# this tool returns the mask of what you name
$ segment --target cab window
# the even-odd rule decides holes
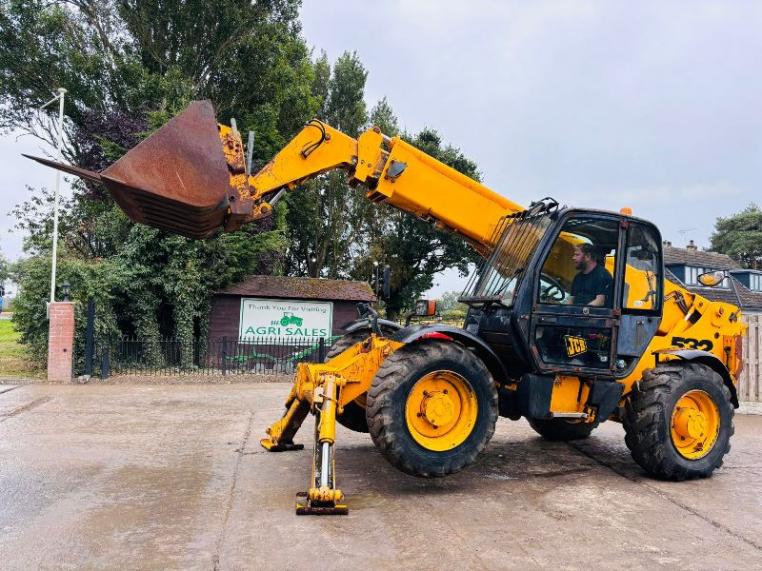
[[[545,304],[556,304],[613,308],[614,278],[619,232],[618,221],[584,217],[568,220],[554,243],[541,271],[537,295],[537,302]]]
[[[661,280],[661,265],[659,255],[659,237],[654,228],[643,224],[631,223],[627,231],[625,279],[622,308],[626,310],[635,310],[658,311],[661,297],[660,288]]]

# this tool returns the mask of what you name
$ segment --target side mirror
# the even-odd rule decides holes
[[[436,315],[436,300],[431,300],[422,299],[416,301],[414,311],[414,315],[420,317],[430,317]]]
[[[725,271],[710,271],[698,275],[697,280],[702,286],[709,287],[713,287],[718,285],[722,283],[725,278],[727,277]]]

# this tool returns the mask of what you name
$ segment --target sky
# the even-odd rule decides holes
[[[692,239],[701,247],[708,247],[716,218],[737,213],[753,201],[762,202],[762,33],[762,2],[473,1],[370,1],[304,0],[302,11],[303,36],[316,55],[323,49],[333,61],[344,51],[356,51],[369,73],[365,93],[370,106],[386,95],[402,126],[411,133],[430,126],[479,165],[485,185],[524,205],[549,195],[566,205],[617,210],[625,206],[659,226],[664,238],[679,246]],[[21,236],[7,233],[14,221],[4,214],[29,194],[24,185],[53,187],[54,172],[18,157],[20,152],[39,152],[40,144],[28,137],[18,141],[11,135],[0,138],[0,249],[10,260],[21,256]],[[463,281],[452,271],[438,277],[431,296],[463,288]]]
[[[404,128],[412,132],[431,126],[478,164],[486,186],[522,204],[549,195],[568,205],[616,210],[629,205],[637,215],[655,222],[674,245],[685,245],[689,239],[706,248],[717,216],[730,216],[762,198],[762,2],[652,2],[432,1],[342,2],[331,0],[305,0],[302,12],[303,32],[308,43],[334,60],[344,51],[356,51],[369,72],[365,94],[371,104],[386,95]],[[452,273],[438,279],[434,294],[463,287]]]

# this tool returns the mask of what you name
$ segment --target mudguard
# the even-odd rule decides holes
[[[349,333],[366,328],[370,328],[370,320],[367,318],[363,318],[352,321],[341,328],[347,333]],[[396,322],[383,319],[378,319],[377,324],[378,322],[379,327],[384,327],[389,329],[398,330],[402,329],[402,326]]]
[[[407,344],[414,343],[421,340],[433,338],[459,342],[471,350],[482,359],[497,383],[501,384],[509,381],[508,373],[497,354],[485,341],[461,328],[445,325],[413,325],[401,329],[392,336],[393,340]]]
[[[697,362],[701,363],[709,367],[719,374],[728,388],[731,394],[731,401],[735,409],[738,408],[739,404],[736,387],[725,364],[715,355],[706,351],[694,349],[679,349],[662,349],[653,353],[658,357],[662,355],[670,355],[678,357],[683,360]]]

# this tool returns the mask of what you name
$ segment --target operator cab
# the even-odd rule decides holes
[[[561,374],[616,378],[624,377],[633,369],[658,328],[662,310],[663,271],[660,233],[652,223],[629,216],[602,211],[559,208],[555,200],[545,199],[523,212],[505,218],[495,232],[493,250],[460,298],[471,307],[464,328],[485,340],[501,358],[507,370],[518,377],[524,373]]]

